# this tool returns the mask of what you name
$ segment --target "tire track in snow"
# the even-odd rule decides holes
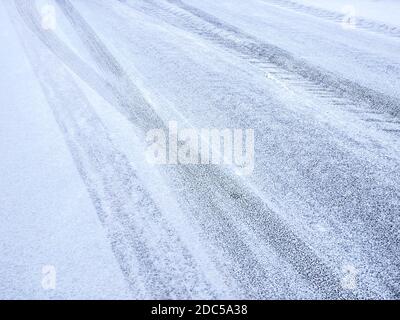
[[[229,197],[228,193],[227,196],[228,197]],[[254,220],[253,221],[254,223]]]
[[[177,25],[204,37],[213,42],[235,51],[245,59],[274,71],[272,77],[277,77],[283,84],[290,83],[297,83],[300,89],[306,85],[319,95],[323,94],[328,98],[325,102],[336,100],[342,105],[356,109],[353,111],[373,115],[379,115],[385,125],[379,129],[388,133],[398,134],[400,130],[398,123],[394,122],[392,117],[385,117],[385,111],[398,118],[400,109],[400,101],[336,76],[326,71],[319,69],[297,60],[286,51],[261,41],[233,26],[222,21],[216,17],[186,3],[180,0],[167,0],[161,4],[159,1],[149,0],[153,5],[152,12],[167,18],[167,22],[174,24],[178,21]],[[362,206],[367,212],[362,215],[363,221],[368,227],[368,232],[379,250],[387,251],[384,259],[388,259],[391,263],[387,276],[384,282],[394,296],[398,295],[399,284],[396,280],[399,261],[396,254],[398,250],[399,234],[393,230],[393,225],[398,225],[399,221],[396,214],[399,205],[389,203],[386,208],[389,213],[384,220],[376,216],[376,212],[370,210],[367,203]],[[376,186],[356,186],[361,189],[356,195],[372,198],[377,197],[393,203],[398,203],[399,197],[396,193],[397,188],[393,185],[385,185],[380,188]],[[318,184],[320,192],[325,192],[328,197],[332,196],[332,192],[326,192],[338,186],[337,178],[333,181],[316,179],[315,176],[310,185]],[[340,170],[335,169],[332,175],[328,175],[328,178],[340,174]],[[350,214],[356,218],[356,213],[360,213],[360,208],[352,208],[356,211]],[[346,182],[346,178],[339,175],[340,180]],[[397,144],[397,140],[394,136],[393,144]],[[327,166],[323,161],[320,166]],[[263,159],[267,166],[269,161]],[[378,203],[372,203],[377,206],[382,204]],[[165,5],[167,1],[171,6]],[[322,196],[319,192],[316,196]],[[335,158],[340,156],[334,154]],[[145,5],[144,9],[149,10]],[[387,125],[391,129],[386,129]],[[326,194],[322,194],[323,199]]]
[[[194,166],[196,167],[183,167],[181,174],[181,180],[188,183],[187,190],[191,190],[198,189],[199,185],[193,186],[193,182],[200,177],[204,179],[206,183],[203,187],[208,188],[203,191],[197,190],[202,195],[204,191],[209,193],[208,186],[214,184],[218,190],[225,190],[224,203],[237,208],[240,213],[247,212],[240,218],[235,221],[236,226],[240,225],[242,220],[247,221],[246,217],[251,217],[248,223],[252,225],[255,220],[261,221],[262,217],[267,218],[268,222],[273,228],[269,229],[268,236],[265,236],[266,226],[264,225],[259,229],[246,230],[244,233],[257,233],[257,235],[266,239],[280,254],[284,252],[284,256],[295,268],[301,275],[307,275],[307,279],[317,288],[324,288],[328,295],[337,296],[337,295],[348,296],[337,286],[338,282],[329,267],[325,266],[307,246],[285,226],[282,222],[261,200],[250,193],[244,192],[245,187],[238,185],[235,181],[217,169],[214,168]],[[68,10],[68,15],[75,26],[81,29],[79,32],[85,42],[89,36],[92,40],[97,38],[94,32],[74,8],[68,0],[58,0],[59,3],[66,4],[63,9]],[[235,192],[231,190],[235,190],[243,196],[244,201],[238,206],[237,201],[232,201],[232,196]],[[102,51],[107,51],[99,39],[98,45],[103,46]],[[231,246],[236,250],[244,244]],[[175,169],[169,176],[176,176],[177,173]],[[215,185],[215,181],[222,181],[226,182]],[[308,274],[315,272],[312,277],[308,277]],[[221,206],[214,202],[217,206],[214,210]],[[209,218],[216,221],[211,215]],[[290,251],[289,247],[296,249]],[[247,291],[252,287],[247,286]],[[260,213],[260,215],[254,214],[255,212]],[[211,198],[207,201],[213,202]],[[304,261],[309,261],[305,265]],[[224,209],[226,217],[227,212]],[[312,270],[315,266],[316,270]],[[190,168],[194,170],[188,170]]]
[[[8,4],[8,11],[12,16],[25,50],[51,109],[70,150],[78,170],[86,186],[100,219],[106,229],[114,253],[131,289],[137,298],[158,298],[216,297],[211,284],[207,282],[200,268],[180,239],[176,231],[164,217],[142,185],[135,172],[124,155],[115,148],[107,133],[106,129],[69,73],[55,57],[38,41],[33,40],[36,35],[30,33],[28,29],[22,28],[18,16],[13,14],[15,8]],[[24,11],[16,5],[21,16],[26,18]]]
[[[102,75],[92,68],[78,56],[63,42],[53,33],[49,31],[45,32],[41,27],[40,20],[34,1],[18,0],[14,0],[24,20],[46,46],[66,65],[72,70],[95,91],[109,103],[117,107],[119,111],[129,118],[130,121],[134,122],[144,130],[148,130],[158,125],[157,121],[158,117],[154,114],[135,86],[129,81],[121,69],[116,69],[116,65],[112,64],[112,60],[107,60],[103,66],[108,63],[113,70],[108,73],[109,78]],[[130,91],[130,95],[124,95],[120,92]],[[116,87],[115,78],[118,77],[119,81]]]
[[[222,21],[216,17],[188,4],[180,0],[167,0],[163,2],[150,0],[140,4],[143,12],[160,17],[167,22],[190,31],[237,54],[244,59],[257,66],[268,74],[268,76],[302,91],[308,92],[330,104],[348,106],[348,108],[367,113],[372,109],[384,113],[388,113],[394,116],[400,116],[400,100],[365,87],[346,79],[340,77],[320,68],[309,65],[304,61],[295,59],[289,52],[258,39],[229,24]],[[122,2],[133,8],[129,1]]]
[[[58,2],[64,12],[68,17],[81,37],[83,42],[89,44],[89,50],[93,55],[97,63],[104,69],[106,73],[112,73],[112,70],[122,70],[118,63],[111,55],[102,43],[98,38],[95,33],[74,8],[69,1],[60,0]],[[250,278],[242,275],[235,277],[238,282],[246,288],[246,294],[250,297],[261,297],[266,286],[271,287],[269,280],[258,278],[258,283],[253,281],[249,286],[248,281],[254,280],[254,274],[263,275],[264,273],[263,269],[259,262],[252,255],[247,253],[238,264],[235,274],[236,276],[242,270],[250,270],[252,277]],[[238,248],[249,248],[246,244],[242,242],[237,234],[237,228],[232,227],[220,221],[213,216],[214,211],[208,213],[206,225],[202,225],[206,229],[210,228],[210,221],[215,226],[217,225],[224,236],[216,240],[219,247],[223,246],[228,249],[224,251],[231,255],[237,253]],[[186,190],[193,190],[193,182],[196,178],[195,173],[189,174],[185,169],[180,174],[180,182],[185,186]],[[167,175],[169,177],[174,177],[178,174],[176,169],[170,169]],[[220,268],[227,268],[223,263]],[[163,124],[158,126],[166,129]],[[128,89],[124,94],[129,94]],[[114,81],[120,81],[116,77]],[[157,128],[156,123],[153,128]],[[112,64],[106,62],[112,61]],[[259,284],[263,284],[262,288]],[[103,57],[104,54],[108,57]],[[110,66],[113,69],[109,70]],[[213,177],[208,178],[213,180]]]
[[[383,281],[394,295],[397,290],[397,285],[393,278],[397,273],[396,268],[397,260],[396,255],[398,239],[398,234],[393,231],[393,225],[398,225],[396,214],[397,189],[393,183],[396,179],[382,185],[369,183],[376,173],[369,165],[364,169],[365,163],[357,158],[353,159],[343,150],[329,150],[328,154],[333,160],[324,159],[319,163],[315,163],[316,158],[309,154],[302,155],[309,161],[313,161],[318,168],[303,168],[301,163],[294,164],[305,180],[309,180],[309,189],[316,189],[311,195],[320,198],[320,204],[330,206],[337,212],[339,208],[343,208],[344,212],[338,212],[339,217],[345,217],[356,222],[359,217],[363,219],[362,223],[364,227],[362,231],[365,235],[353,233],[361,240],[370,242],[373,238],[375,255],[369,256],[365,261],[367,265],[377,264],[372,260],[379,259],[386,262],[382,264],[386,269],[382,275]],[[352,201],[357,201],[352,205],[343,195],[338,194],[337,190],[342,190],[348,183],[350,188],[344,188],[346,192],[354,192],[354,197]],[[142,2],[141,8],[146,14],[150,9],[155,16],[161,11]],[[322,154],[327,153],[326,146],[320,143],[317,150]],[[394,204],[388,204],[382,208],[382,201],[389,201]],[[187,14],[180,12],[179,14],[187,21]],[[367,257],[372,247],[365,248]],[[358,174],[366,175],[360,182]],[[299,159],[295,158],[288,161],[292,164]],[[267,169],[269,159],[263,159]],[[314,173],[325,172],[322,177],[315,174]],[[374,274],[380,278],[380,272]],[[386,270],[389,265],[392,270]],[[377,114],[376,110],[370,114]],[[361,199],[366,200],[358,204]],[[336,167],[331,165],[336,162]],[[386,219],[381,219],[383,214]],[[132,6],[134,10],[138,6]],[[355,172],[350,171],[353,167]],[[183,23],[177,26],[182,27]],[[171,22],[175,23],[176,19]]]
[[[211,222],[216,224],[226,231],[218,236],[218,244],[228,246],[232,253],[239,248],[246,247],[242,239],[248,235],[241,235],[237,233],[239,219],[238,214],[242,212],[251,212],[249,226],[257,216],[262,222],[262,226],[271,226],[266,235],[258,229],[258,235],[273,247],[279,255],[291,263],[295,270],[308,280],[317,291],[319,287],[327,297],[343,297],[349,295],[340,289],[339,282],[332,269],[324,264],[303,241],[290,231],[274,212],[270,210],[260,198],[248,193],[233,179],[225,175],[216,169],[206,168],[204,173],[199,172],[197,166],[192,172],[183,167],[177,170],[183,170],[183,182],[188,185],[187,189],[188,193],[201,193],[212,203],[211,199],[215,196],[208,186],[214,184],[218,181],[225,181],[219,187],[223,196],[224,202],[236,209],[231,212],[218,204],[216,209],[220,209],[224,219],[215,216],[211,210],[206,212]],[[263,267],[258,258],[249,260],[239,260],[240,268],[236,274],[236,279],[240,279],[245,288],[253,288],[254,296],[265,296],[265,286],[268,282],[262,271]],[[75,27],[84,28],[79,33],[92,32],[92,30],[84,30],[87,24],[82,25],[78,22],[82,19],[72,15],[77,23]],[[233,201],[231,195],[233,190],[243,195],[241,201]],[[115,84],[110,84],[117,88],[121,88],[118,77]],[[232,221],[233,217],[232,229],[227,228],[226,221]],[[132,94],[130,91],[124,92],[117,92],[122,96]],[[133,121],[134,117],[128,114],[128,120]],[[134,112],[128,108],[123,112]],[[199,179],[203,188],[199,189]],[[172,176],[177,175],[173,168]],[[51,46],[53,50],[58,50],[55,46]],[[254,280],[255,274],[260,276]],[[235,259],[231,253],[230,258]],[[115,100],[118,104],[122,101]],[[256,227],[261,227],[259,222]],[[104,61],[112,61],[110,58]],[[237,237],[231,237],[236,233]],[[249,252],[249,258],[253,253]],[[244,228],[243,224],[238,227]],[[68,64],[68,61],[63,61]]]

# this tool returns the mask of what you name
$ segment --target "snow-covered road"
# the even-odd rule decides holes
[[[5,0],[0,6],[0,153],[0,298],[80,298],[281,299],[400,298],[400,25],[389,15],[379,15],[374,1],[364,1],[375,9],[356,10],[361,1],[347,1],[351,4],[340,11],[333,5],[317,8],[318,1],[245,0]],[[168,131],[170,121],[176,121],[180,128],[254,129],[255,135],[254,172],[242,176],[229,166],[202,164],[155,165],[148,162],[146,136],[153,128]],[[52,266],[57,274],[54,289],[43,286],[43,266]],[[400,2],[385,0],[389,5],[400,13]],[[353,12],[364,12],[366,16],[359,17]]]

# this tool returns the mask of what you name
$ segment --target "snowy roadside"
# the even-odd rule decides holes
[[[19,299],[23,298],[34,299],[62,298],[69,299],[92,298],[129,298],[129,294],[120,269],[115,259],[106,236],[62,136],[25,55],[15,31],[1,4],[0,9],[0,42],[8,44],[0,47],[0,66],[2,73],[0,84],[0,149],[2,155],[0,165],[0,298]]]

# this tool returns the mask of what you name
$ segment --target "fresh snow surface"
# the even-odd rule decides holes
[[[400,21],[400,1],[390,0],[320,0],[1,0],[0,6],[0,299],[400,299]],[[228,165],[155,165],[148,162],[146,135],[152,129],[168,130],[169,121],[176,121],[180,128],[253,129],[255,133],[254,171],[249,175],[240,175]]]

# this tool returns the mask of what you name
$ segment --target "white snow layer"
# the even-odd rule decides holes
[[[400,129],[399,124],[400,78],[399,1],[225,0],[12,0],[0,3],[0,299],[155,299],[229,298],[244,299],[345,298],[399,298]],[[172,119],[184,128],[252,128],[256,133],[254,173],[247,177],[236,176],[229,168],[217,166],[152,166],[145,161],[145,135],[149,129],[165,129]]]

